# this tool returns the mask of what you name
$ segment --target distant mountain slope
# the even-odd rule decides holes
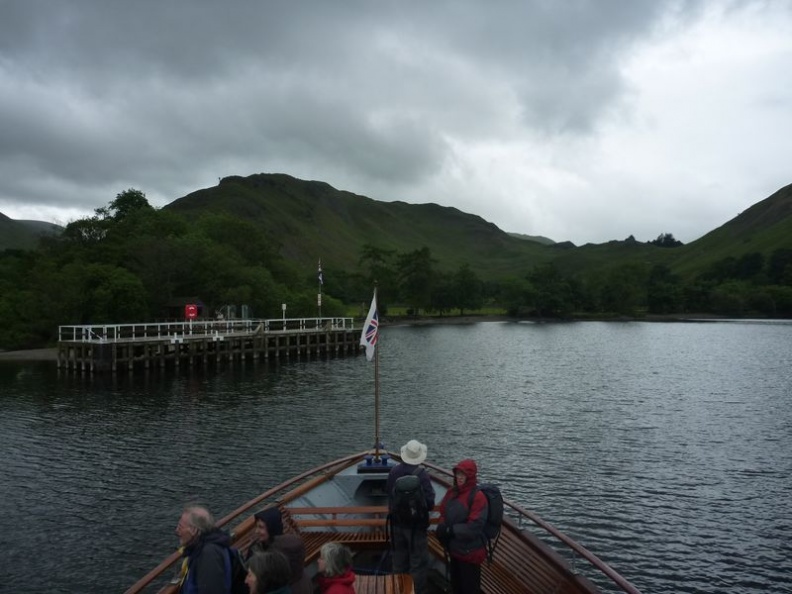
[[[755,204],[726,223],[695,241],[680,248],[673,250],[676,256],[672,266],[681,274],[690,275],[705,268],[715,262],[728,257],[738,257],[750,253],[759,252],[768,257],[775,249],[792,248],[792,184],[782,188],[767,198]]]
[[[357,269],[362,247],[366,244],[403,253],[429,246],[433,256],[444,268],[452,270],[466,262],[485,279],[527,271],[537,263],[551,258],[552,254],[543,245],[514,238],[480,217],[434,204],[409,204],[402,202],[382,202],[337,189],[324,182],[300,180],[284,174],[257,174],[247,177],[225,177],[218,186],[196,191],[163,207],[192,218],[211,212],[223,212],[252,221],[280,245],[283,256],[309,267],[315,266],[319,258],[329,267]]]
[[[38,221],[14,220],[1,213],[0,214],[0,250],[9,249],[31,249],[35,248],[40,237],[44,235],[58,233],[62,231],[62,227],[48,222]]]
[[[525,240],[532,241],[545,245],[553,245],[557,243],[553,240],[543,236],[534,236],[523,234],[510,232],[509,235],[516,238]]]

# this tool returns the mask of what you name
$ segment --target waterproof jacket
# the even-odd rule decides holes
[[[477,467],[475,461],[467,459],[455,466],[453,471],[462,470],[468,479],[461,488],[453,487],[447,491],[439,507],[440,523],[444,523],[453,533],[453,537],[449,540],[448,549],[450,556],[464,562],[475,564],[482,564],[486,558],[486,539],[484,531],[488,515],[488,508],[486,496],[478,489],[469,508],[470,493],[477,485]]]
[[[187,561],[187,573],[180,589],[180,594],[214,594],[226,592],[229,578],[227,574],[227,552],[230,542],[228,535],[219,529],[215,529],[202,535],[193,543],[185,547],[183,554]]]
[[[355,590],[353,585],[355,580],[355,575],[350,568],[344,574],[337,576],[330,577],[319,574],[318,581],[322,594],[355,594]]]

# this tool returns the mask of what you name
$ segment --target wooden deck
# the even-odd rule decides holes
[[[356,594],[414,594],[413,582],[410,574],[390,574],[388,575],[357,575],[354,585]]]
[[[599,590],[583,576],[568,577],[563,570],[563,562],[558,554],[530,533],[521,530],[506,518],[492,563],[485,563],[482,567],[482,589],[485,594],[590,594]],[[295,508],[281,507],[286,528],[301,535],[306,545],[306,565],[316,560],[322,545],[328,542],[341,542],[355,551],[370,549],[379,550],[388,546],[386,528],[387,507],[382,506],[319,508],[313,507]],[[428,540],[430,553],[437,558],[444,559],[445,551],[431,529]],[[371,531],[343,530],[367,526]],[[435,525],[439,518],[433,517],[430,521]],[[308,520],[302,516],[312,516]]]

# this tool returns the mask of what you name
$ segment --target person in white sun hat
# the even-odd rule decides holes
[[[429,561],[427,534],[429,523],[429,512],[434,508],[435,494],[428,472],[421,465],[427,457],[427,446],[413,439],[403,446],[400,453],[402,461],[390,470],[386,486],[389,499],[389,520],[391,527],[393,550],[393,571],[397,573],[411,573],[413,580],[415,594],[425,594]]]

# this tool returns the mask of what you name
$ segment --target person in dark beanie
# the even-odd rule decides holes
[[[312,586],[310,578],[304,570],[305,554],[305,544],[299,535],[291,533],[284,533],[283,520],[280,509],[276,507],[271,507],[254,514],[255,520],[255,540],[248,549],[247,557],[251,558],[254,554],[270,550],[280,551],[288,560],[291,573],[290,585],[292,594],[312,594]]]

